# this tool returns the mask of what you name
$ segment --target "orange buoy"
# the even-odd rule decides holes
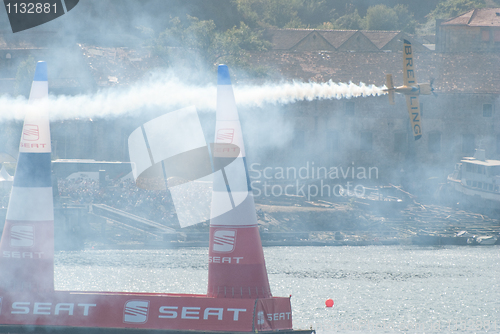
[[[327,299],[325,302],[326,307],[333,307],[334,303],[335,302],[331,299]]]

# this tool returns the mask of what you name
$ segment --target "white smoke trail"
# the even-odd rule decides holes
[[[12,119],[22,120],[27,111],[32,108],[48,108],[52,120],[73,119],[77,118],[116,117],[138,113],[147,108],[163,108],[166,112],[178,108],[193,105],[202,110],[215,110],[216,104],[216,85],[198,86],[183,83],[175,77],[170,76],[162,80],[154,80],[134,84],[126,88],[116,88],[112,87],[93,94],[72,96],[50,96],[48,100],[32,105],[24,98],[14,98],[7,96],[0,97],[0,121]],[[382,91],[383,87],[368,86],[362,83],[358,85],[351,83],[334,83],[330,81],[326,83],[307,83],[299,82],[275,84],[267,84],[259,86],[234,86],[235,96],[238,105],[251,106],[261,106],[266,103],[279,104],[286,104],[304,100],[310,101],[316,99],[336,99],[357,97],[378,96],[386,93]]]
[[[343,83],[335,83],[330,80],[328,83],[305,83],[301,82],[285,83],[278,85],[246,86],[234,88],[236,100],[237,104],[260,106],[265,103],[282,104],[286,104],[304,100],[309,101],[316,99],[337,99],[359,97],[378,96],[386,94],[383,90],[386,87],[378,87],[371,85],[368,86],[363,83],[357,85],[351,82],[349,84]]]

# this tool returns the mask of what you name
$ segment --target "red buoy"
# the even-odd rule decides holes
[[[333,307],[334,303],[335,302],[331,299],[327,299],[325,302],[326,307]]]

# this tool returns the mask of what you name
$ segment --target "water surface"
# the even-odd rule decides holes
[[[292,296],[293,320],[294,328],[315,328],[318,333],[351,332],[397,332],[432,333],[453,332],[457,333],[500,332],[500,250],[499,246],[483,247],[457,247],[368,246],[364,247],[269,247],[264,249],[271,288],[274,296]],[[161,250],[90,250],[56,253],[55,272],[55,285],[58,290],[155,292],[206,294],[208,248],[186,248]],[[334,308],[325,308],[326,298],[332,298],[335,303]]]

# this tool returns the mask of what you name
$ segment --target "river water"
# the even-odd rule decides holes
[[[295,329],[315,328],[317,333],[392,332],[417,333],[477,333],[481,332],[500,333],[500,246],[470,247],[362,246],[356,247],[270,247],[264,248],[271,289],[275,296],[292,296],[293,324]],[[57,290],[90,291],[118,291],[184,293],[206,293],[208,248],[185,248],[160,250],[88,250],[74,252],[64,251],[56,252],[55,273],[55,284]],[[336,304],[331,308],[325,308],[325,301],[330,297]]]

